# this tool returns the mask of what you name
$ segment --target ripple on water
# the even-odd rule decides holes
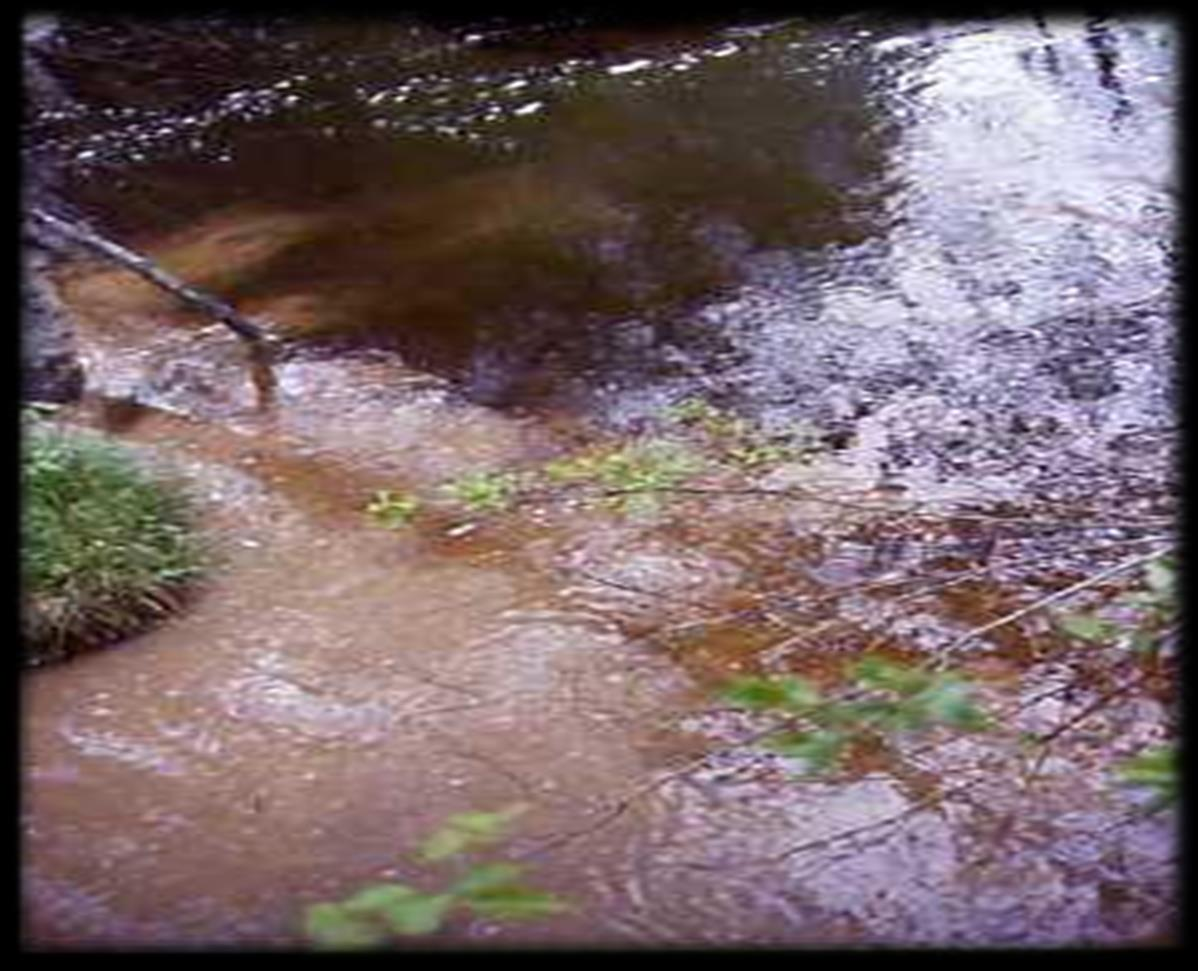
[[[69,722],[60,729],[61,734],[78,752],[87,757],[111,761],[164,776],[183,776],[192,768],[187,762],[165,747],[116,732],[89,728],[80,728]]]
[[[385,738],[395,718],[395,713],[384,702],[344,702],[313,688],[307,688],[281,677],[264,674],[254,674],[230,680],[221,688],[221,704],[231,717],[274,729],[280,729],[323,741],[337,742],[353,747],[374,745]]]

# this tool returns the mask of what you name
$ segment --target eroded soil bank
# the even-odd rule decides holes
[[[1168,25],[1019,22],[922,28],[850,20],[830,26],[788,22],[635,34],[564,33],[562,44],[364,32],[360,63],[340,63],[310,100],[295,70],[244,94],[199,92],[186,108],[137,103],[97,127],[64,118],[78,205],[108,214],[148,253],[294,334],[339,333],[340,343],[294,347],[256,384],[237,341],[123,274],[81,259],[58,270],[89,374],[89,396],[61,420],[106,429],[185,477],[211,532],[217,564],[184,613],[133,641],[25,679],[23,828],[26,936],[36,947],[297,945],[302,907],[390,877],[429,887],[434,873],[404,855],[451,812],[530,805],[509,849],[577,910],[534,925],[457,920],[432,942],[614,945],[1167,943],[1175,938],[1173,818],[1140,814],[1142,799],[1112,784],[1112,765],[1171,734],[1172,675],[1120,649],[1069,641],[1040,610],[964,641],[964,636],[1083,578],[1169,545],[1172,526],[1171,221]],[[362,510],[378,488],[433,494],[439,482],[478,468],[528,467],[602,439],[654,430],[663,405],[702,395],[768,428],[813,420],[826,434],[816,458],[758,470],[742,492],[673,496],[640,518],[551,498],[495,517],[440,511],[399,532],[380,528]],[[756,726],[714,696],[738,672],[795,672],[834,688],[845,662],[867,651],[914,661],[952,649],[999,723],[992,732],[897,741],[826,779],[793,780],[794,765],[744,743]],[[335,147],[304,158],[356,164],[370,191],[283,187],[245,199],[219,185],[257,186],[296,128]],[[479,167],[428,169],[444,145],[408,141],[411,125],[512,142]],[[112,161],[128,188],[105,187],[96,158],[134,143],[149,158]],[[676,180],[659,170],[665,117],[676,118]],[[745,188],[755,179],[797,201],[787,214]],[[174,156],[176,128],[202,143]],[[379,159],[409,166],[387,182]]]

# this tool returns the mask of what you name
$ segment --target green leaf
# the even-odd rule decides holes
[[[1153,631],[1141,629],[1136,631],[1131,635],[1130,648],[1134,653],[1144,655],[1153,653],[1159,648],[1158,633]]]
[[[444,827],[434,833],[421,844],[420,855],[425,861],[435,861],[445,859],[461,853],[472,846],[475,842],[471,834],[449,827]]]
[[[800,711],[817,705],[821,699],[819,692],[810,682],[796,676],[786,676],[775,679],[769,679],[757,677],[745,677],[734,680],[723,692],[724,699],[731,704],[753,710],[780,708],[793,711]]]
[[[516,885],[504,885],[477,892],[464,900],[464,904],[480,916],[501,919],[533,919],[565,912],[570,909],[570,905],[550,893]]]
[[[409,523],[420,509],[420,502],[416,497],[406,494],[397,494],[384,489],[375,493],[373,500],[366,508],[367,513],[380,523],[390,528],[399,528]]]
[[[1175,753],[1172,746],[1163,745],[1155,747],[1121,763],[1120,775],[1128,784],[1157,783],[1175,778]]]
[[[376,914],[398,902],[403,902],[421,894],[413,888],[402,884],[381,884],[364,888],[338,904],[346,913],[357,916],[362,916]]]
[[[1155,790],[1157,798],[1151,808],[1155,810],[1169,805],[1176,801],[1178,784],[1175,747],[1166,744],[1157,746],[1121,763],[1116,767],[1120,782],[1125,785]]]
[[[391,930],[400,935],[413,936],[432,933],[440,927],[446,913],[455,900],[454,895],[446,893],[437,895],[417,894],[404,900],[397,900],[384,910],[383,916]]]
[[[980,730],[988,727],[988,722],[984,714],[973,702],[970,696],[974,690],[973,686],[961,681],[955,679],[940,681],[928,691],[923,703],[925,710],[933,720],[957,728],[967,730]]]
[[[444,493],[461,502],[473,511],[489,511],[496,512],[506,510],[512,504],[519,486],[518,476],[511,473],[478,471],[469,473],[442,485],[441,489]]]
[[[1095,642],[1100,642],[1108,639],[1119,630],[1118,625],[1087,614],[1072,614],[1062,616],[1057,619],[1057,624],[1059,628],[1071,636],[1084,640]]]
[[[334,903],[321,903],[308,907],[305,914],[304,929],[306,936],[321,948],[332,950],[362,950],[380,946],[388,937],[385,930],[368,917],[348,913],[341,905]]]
[[[428,861],[445,859],[476,847],[492,844],[502,838],[507,828],[514,819],[526,811],[528,807],[523,805],[515,805],[496,812],[469,812],[450,816],[442,827],[431,835],[421,846],[421,856]]]
[[[551,461],[545,465],[543,471],[550,480],[556,482],[566,482],[590,478],[596,475],[599,465],[599,460],[593,456],[579,456]]]
[[[461,879],[451,886],[450,892],[459,895],[469,895],[497,887],[514,883],[523,872],[523,868],[515,864],[501,862],[478,865],[470,869]]]
[[[529,807],[525,804],[514,804],[501,810],[490,812],[469,812],[453,815],[448,818],[448,824],[480,837],[497,838],[503,834],[514,820],[527,811]]]
[[[454,900],[451,894],[429,895],[402,884],[384,884],[365,888],[338,905],[343,915],[373,927],[380,921],[395,933],[410,936],[430,933],[438,929],[445,912]]]
[[[796,758],[805,761],[809,771],[820,771],[834,765],[850,740],[849,736],[833,732],[802,733],[796,732],[784,735],[772,740],[768,744],[769,748],[788,758]]]
[[[1163,597],[1171,597],[1175,594],[1176,582],[1176,576],[1175,571],[1166,559],[1150,561],[1144,568],[1145,581],[1152,591]]]
[[[886,717],[879,722],[878,727],[882,732],[917,732],[927,727],[935,719],[927,708],[927,698],[921,694],[893,705]]]
[[[725,417],[724,412],[702,399],[696,398],[689,398],[667,407],[663,411],[663,415],[666,419],[686,424],[717,421]]]
[[[929,673],[912,667],[891,662],[876,656],[868,656],[859,661],[853,668],[854,677],[862,687],[880,689],[893,691],[901,695],[912,695],[924,689],[933,678]]]
[[[826,728],[868,727],[876,725],[882,725],[894,719],[897,707],[893,700],[873,699],[866,698],[854,701],[838,701],[819,708],[810,714],[811,720]]]

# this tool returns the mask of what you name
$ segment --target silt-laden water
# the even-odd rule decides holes
[[[432,887],[435,874],[405,855],[450,812],[530,805],[508,850],[577,910],[535,925],[456,919],[435,941],[464,944],[717,945],[1166,943],[1176,899],[1170,817],[1137,815],[1138,797],[1112,784],[1112,766],[1170,732],[1170,682],[1111,651],[1077,650],[1039,614],[973,641],[960,659],[1001,724],[990,734],[903,742],[833,779],[793,781],[789,764],[742,744],[755,727],[713,696],[736,673],[790,670],[828,685],[864,649],[916,660],[1074,580],[1168,543],[1172,510],[1175,33],[1153,20],[1019,20],[921,25],[856,18],[672,27],[435,28],[421,22],[233,24],[217,46],[174,34],[67,25],[59,66],[73,72],[76,107],[30,120],[29,146],[77,212],[307,344],[278,362],[269,401],[251,379],[237,341],[122,272],[80,259],[58,271],[89,371],[89,399],[67,419],[106,429],[186,474],[220,557],[186,612],[131,642],[29,675],[24,685],[24,883],[27,938],[39,947],[296,945],[301,908],[386,878]],[[532,465],[607,435],[645,430],[666,405],[698,394],[772,430],[813,421],[829,447],[814,463],[777,468],[757,485],[807,489],[807,501],[738,496],[680,498],[644,520],[550,502],[491,520],[441,513],[407,532],[384,531],[361,514],[377,488],[433,493],[438,482],[472,469]],[[1041,757],[1020,746],[1020,733],[1050,733],[1073,720]]]

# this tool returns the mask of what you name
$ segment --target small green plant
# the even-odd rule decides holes
[[[743,470],[754,470],[807,454],[806,431],[767,440],[745,422],[696,397],[671,407],[664,413],[668,420],[697,429],[705,440],[696,442],[695,436],[639,438],[614,448],[596,449],[550,461],[538,469],[518,471],[472,471],[439,486],[440,495],[474,513],[506,512],[533,487],[540,487],[551,499],[556,487],[580,487],[585,498],[596,498],[625,513],[650,512],[658,508],[661,495],[677,488],[701,471],[735,466]],[[380,490],[365,509],[376,521],[392,529],[409,524],[424,506],[414,495]]]
[[[22,624],[27,663],[41,663],[68,654],[77,647],[102,644],[132,634],[147,622],[176,608],[182,585],[200,572],[204,558],[191,526],[192,518],[188,502],[178,488],[150,474],[129,450],[96,436],[63,431],[44,424],[33,411],[27,414],[22,452],[21,519]]]
[[[856,744],[884,738],[895,733],[920,732],[940,725],[971,732],[988,727],[987,718],[971,699],[976,688],[954,673],[939,673],[868,656],[847,669],[846,674],[855,686],[850,698],[825,697],[811,682],[793,675],[779,678],[746,677],[733,682],[723,694],[726,701],[739,707],[782,715],[793,727],[777,734],[767,746],[785,756],[801,760],[809,773],[835,768]]]
[[[552,484],[590,484],[606,494],[608,504],[627,512],[649,510],[656,507],[656,497],[652,494],[676,488],[703,468],[703,464],[698,455],[676,443],[653,439],[633,443],[617,450],[571,457],[548,463],[543,470],[545,476]]]
[[[694,424],[707,420],[711,420],[719,418],[722,412],[702,398],[691,397],[668,406],[662,410],[663,417],[670,421],[686,424]]]
[[[680,484],[697,471],[701,464],[695,455],[672,443],[650,441],[636,444],[605,456],[600,462],[597,478],[600,485],[611,491],[648,492],[672,488]]]
[[[512,505],[519,486],[518,477],[512,473],[479,471],[466,474],[442,486],[442,491],[451,498],[465,505],[471,512],[497,512],[506,510]]]
[[[1176,803],[1178,792],[1177,754],[1174,745],[1162,744],[1151,748],[1130,759],[1124,761],[1115,767],[1120,784],[1150,790],[1155,796],[1147,808],[1149,812],[1159,811]]]
[[[503,920],[537,919],[565,912],[570,906],[552,894],[522,884],[523,867],[507,861],[492,861],[468,865],[466,855],[477,849],[493,845],[505,837],[510,824],[527,809],[518,804],[496,812],[470,812],[453,815],[420,845],[419,858],[425,863],[453,862],[459,873],[437,892],[425,893],[401,882],[371,885],[338,902],[318,903],[307,908],[304,920],[305,936],[319,948],[327,950],[356,950],[376,948],[397,937],[421,936],[437,932],[454,910],[464,910],[480,917]]]
[[[589,481],[607,490],[637,492],[667,489],[679,485],[702,467],[698,456],[671,442],[651,440],[634,443],[621,449],[594,456],[585,456],[550,464],[545,470],[549,477],[558,481]]]
[[[373,499],[366,507],[366,511],[375,521],[389,528],[400,528],[409,524],[421,508],[421,501],[416,497],[406,493],[395,493],[388,490],[381,490],[376,492]]]
[[[707,444],[719,453],[721,459],[747,470],[753,470],[790,461],[807,458],[821,447],[819,441],[820,429],[809,423],[800,423],[788,434],[767,436],[759,429],[700,398],[689,398],[665,409],[662,414],[666,420],[696,430],[708,439]]]
[[[803,454],[790,445],[776,442],[747,442],[728,448],[727,455],[730,460],[747,469],[753,469],[771,465],[776,465],[799,457]]]
[[[664,409],[663,414],[667,421],[697,428],[710,436],[718,438],[741,438],[748,430],[747,423],[718,408],[701,398],[689,398]]]

